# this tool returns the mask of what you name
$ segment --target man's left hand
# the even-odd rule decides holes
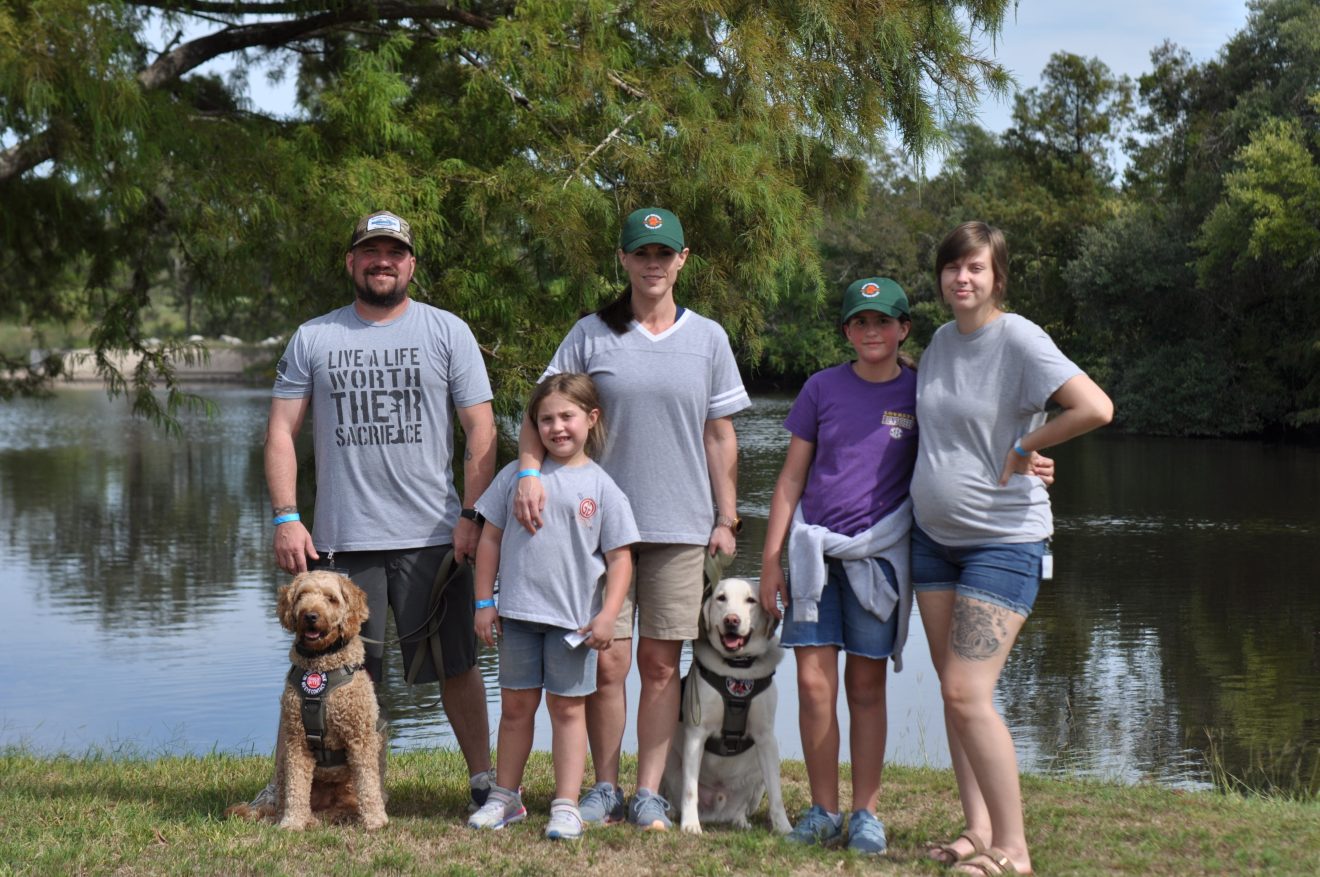
[[[453,543],[456,561],[460,563],[475,562],[477,547],[481,530],[477,523],[467,518],[461,518],[453,532]]]

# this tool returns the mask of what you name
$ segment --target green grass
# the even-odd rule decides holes
[[[942,874],[946,870],[922,858],[924,843],[956,835],[961,824],[952,774],[942,770],[888,767],[879,815],[887,826],[891,853],[882,860],[865,860],[844,852],[790,848],[763,826],[747,833],[712,825],[703,836],[642,834],[625,825],[593,830],[579,844],[552,844],[542,838],[553,784],[548,754],[535,752],[525,777],[528,822],[492,834],[466,829],[466,772],[460,756],[450,751],[417,751],[392,755],[388,776],[390,825],[372,834],[352,825],[289,834],[270,826],[223,819],[224,807],[249,798],[268,779],[270,759],[246,756],[171,757],[157,760],[99,756],[43,758],[20,750],[0,751],[0,874],[219,874],[370,875],[374,874],[553,875],[599,871],[610,874]],[[1190,875],[1320,873],[1320,803],[1171,790],[1161,787],[1027,776],[1023,781],[1030,840],[1037,874]],[[803,763],[784,763],[785,798],[792,816],[808,804]]]

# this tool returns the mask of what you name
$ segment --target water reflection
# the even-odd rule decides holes
[[[1207,782],[1207,753],[1256,787],[1316,787],[1320,756],[1320,530],[1313,503],[1320,490],[1320,452],[1243,443],[1177,441],[1098,436],[1058,452],[1056,579],[1046,587],[1003,677],[998,700],[1016,735],[1022,768],[1197,786]],[[0,743],[24,743],[42,751],[84,751],[92,747],[141,752],[267,751],[273,732],[289,641],[272,616],[273,594],[284,578],[271,564],[261,447],[268,396],[263,390],[206,390],[221,406],[217,419],[190,418],[187,443],[174,443],[94,390],[66,390],[50,403],[23,401],[0,405],[0,595],[10,629],[0,643],[0,661],[18,669],[0,691]],[[889,759],[908,764],[947,765],[938,693],[919,622],[913,624],[904,673],[891,677]],[[748,525],[734,573],[755,576],[771,491],[787,439],[780,425],[791,400],[764,396],[739,422],[741,507]],[[398,658],[389,661],[384,698],[393,719],[394,747],[454,745],[440,714],[436,685],[413,690],[401,683]],[[777,729],[786,757],[800,757],[791,657],[780,669],[782,699]],[[493,653],[480,658],[496,718],[499,702]],[[543,718],[535,745],[547,749],[550,731]],[[631,725],[625,746],[636,747]]]

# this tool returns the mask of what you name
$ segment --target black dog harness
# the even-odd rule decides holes
[[[293,664],[287,678],[288,683],[296,688],[301,698],[301,714],[308,746],[318,766],[327,767],[347,764],[347,751],[343,749],[326,749],[324,740],[326,731],[326,702],[331,692],[347,683],[362,666],[358,665],[336,668],[328,671],[308,670]]]
[[[719,756],[731,756],[740,754],[750,749],[756,743],[746,732],[748,714],[752,700],[771,686],[774,673],[759,679],[744,679],[721,675],[694,660],[693,665],[705,681],[718,691],[724,702],[723,724],[720,733],[707,738],[705,745],[706,751]],[[730,666],[750,666],[755,659],[725,659]],[[681,697],[682,711],[686,709],[687,697]],[[682,681],[684,688],[689,683],[686,675]]]

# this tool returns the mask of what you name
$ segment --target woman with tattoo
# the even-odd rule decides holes
[[[1032,873],[1025,831],[1015,750],[1008,728],[994,707],[993,692],[1012,646],[1036,599],[1046,541],[1052,533],[1050,502],[1044,484],[1028,469],[1032,452],[1059,444],[1110,422],[1113,410],[1108,395],[1061,353],[1046,333],[1032,322],[1002,309],[1009,272],[1003,232],[980,222],[968,222],[953,230],[938,246],[935,272],[937,285],[955,320],[938,328],[919,365],[917,413],[922,432],[911,488],[915,519],[911,541],[913,587],[941,685],[949,747],[967,827],[956,840],[931,847],[930,856],[962,873],[988,875]],[[1046,405],[1062,410],[1047,422]]]

